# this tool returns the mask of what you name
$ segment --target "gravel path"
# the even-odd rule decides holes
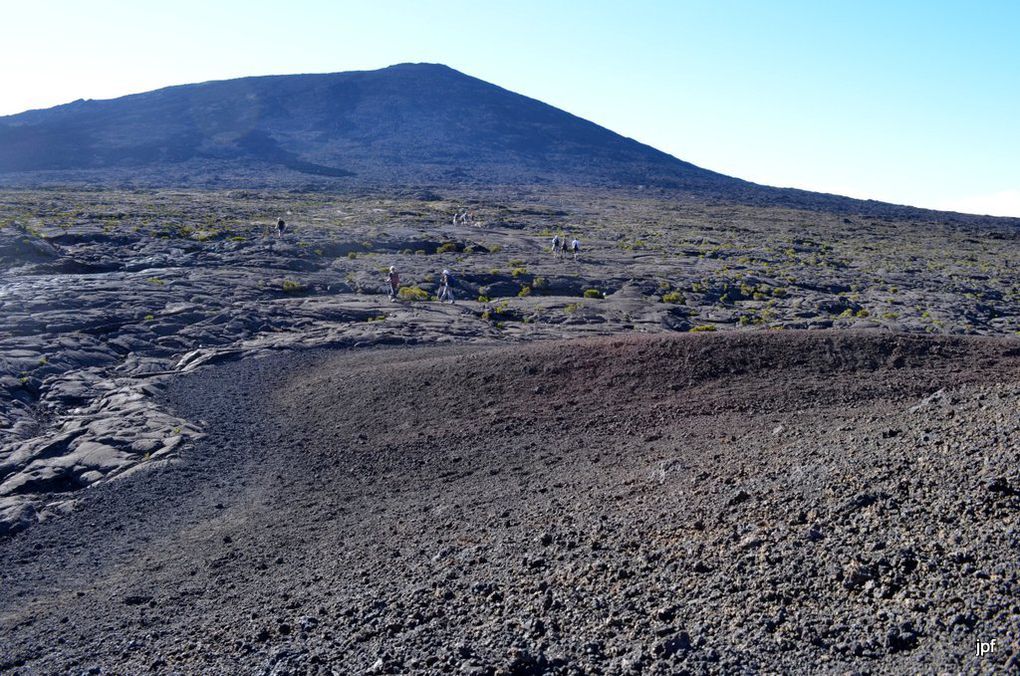
[[[403,348],[283,354],[211,367],[174,381],[163,396],[169,411],[200,424],[209,434],[182,451],[178,463],[85,489],[70,510],[0,543],[0,673],[473,673],[478,674],[788,672],[1004,672],[1020,668],[1018,521],[1020,502],[1020,343],[1015,340],[818,332],[758,332],[742,334],[607,338],[494,347]],[[978,657],[976,645],[995,639],[996,651]]]

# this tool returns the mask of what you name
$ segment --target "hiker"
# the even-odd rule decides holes
[[[277,223],[277,231],[278,237],[283,237],[286,226],[285,222],[281,217]]]
[[[552,241],[552,251],[554,255],[558,255],[560,246],[560,239],[559,235],[554,235]]]
[[[565,235],[561,242],[561,257],[566,255],[568,251],[568,243]]]
[[[571,252],[572,250],[574,260],[576,261],[580,250],[580,245],[578,240],[575,237],[571,242],[570,247]]]
[[[390,291],[389,292],[389,297],[391,302],[395,302],[397,300],[400,286],[400,278],[394,266],[390,266],[387,277],[389,284]]]
[[[449,300],[452,305],[455,301],[455,298],[452,290],[452,286],[454,282],[452,275],[448,269],[443,269],[442,274],[441,283],[438,296],[439,301]]]

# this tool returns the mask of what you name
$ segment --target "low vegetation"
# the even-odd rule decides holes
[[[402,286],[398,292],[398,296],[401,300],[410,301],[426,301],[430,300],[431,296],[427,291],[417,286]]]

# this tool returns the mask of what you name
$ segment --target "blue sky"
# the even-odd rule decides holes
[[[556,2],[386,2],[179,0],[174,2],[37,0],[0,7],[6,31],[0,64],[0,115],[82,98],[106,98],[168,85],[249,75],[372,69],[407,61],[438,62],[552,104],[709,169],[771,185],[800,187],[920,206],[1020,216],[1020,2],[858,1]]]

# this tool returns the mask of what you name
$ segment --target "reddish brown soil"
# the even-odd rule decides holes
[[[140,673],[560,673],[861,672],[1007,671],[1020,666],[1017,548],[1020,477],[1020,341],[818,332],[758,332],[732,335],[610,338],[488,348],[402,349],[292,355],[216,367],[177,383],[168,399],[185,418],[206,420],[210,434],[176,468],[87,491],[74,511],[17,535],[0,548],[0,671],[16,673]],[[975,644],[993,639],[997,652],[978,657]]]

